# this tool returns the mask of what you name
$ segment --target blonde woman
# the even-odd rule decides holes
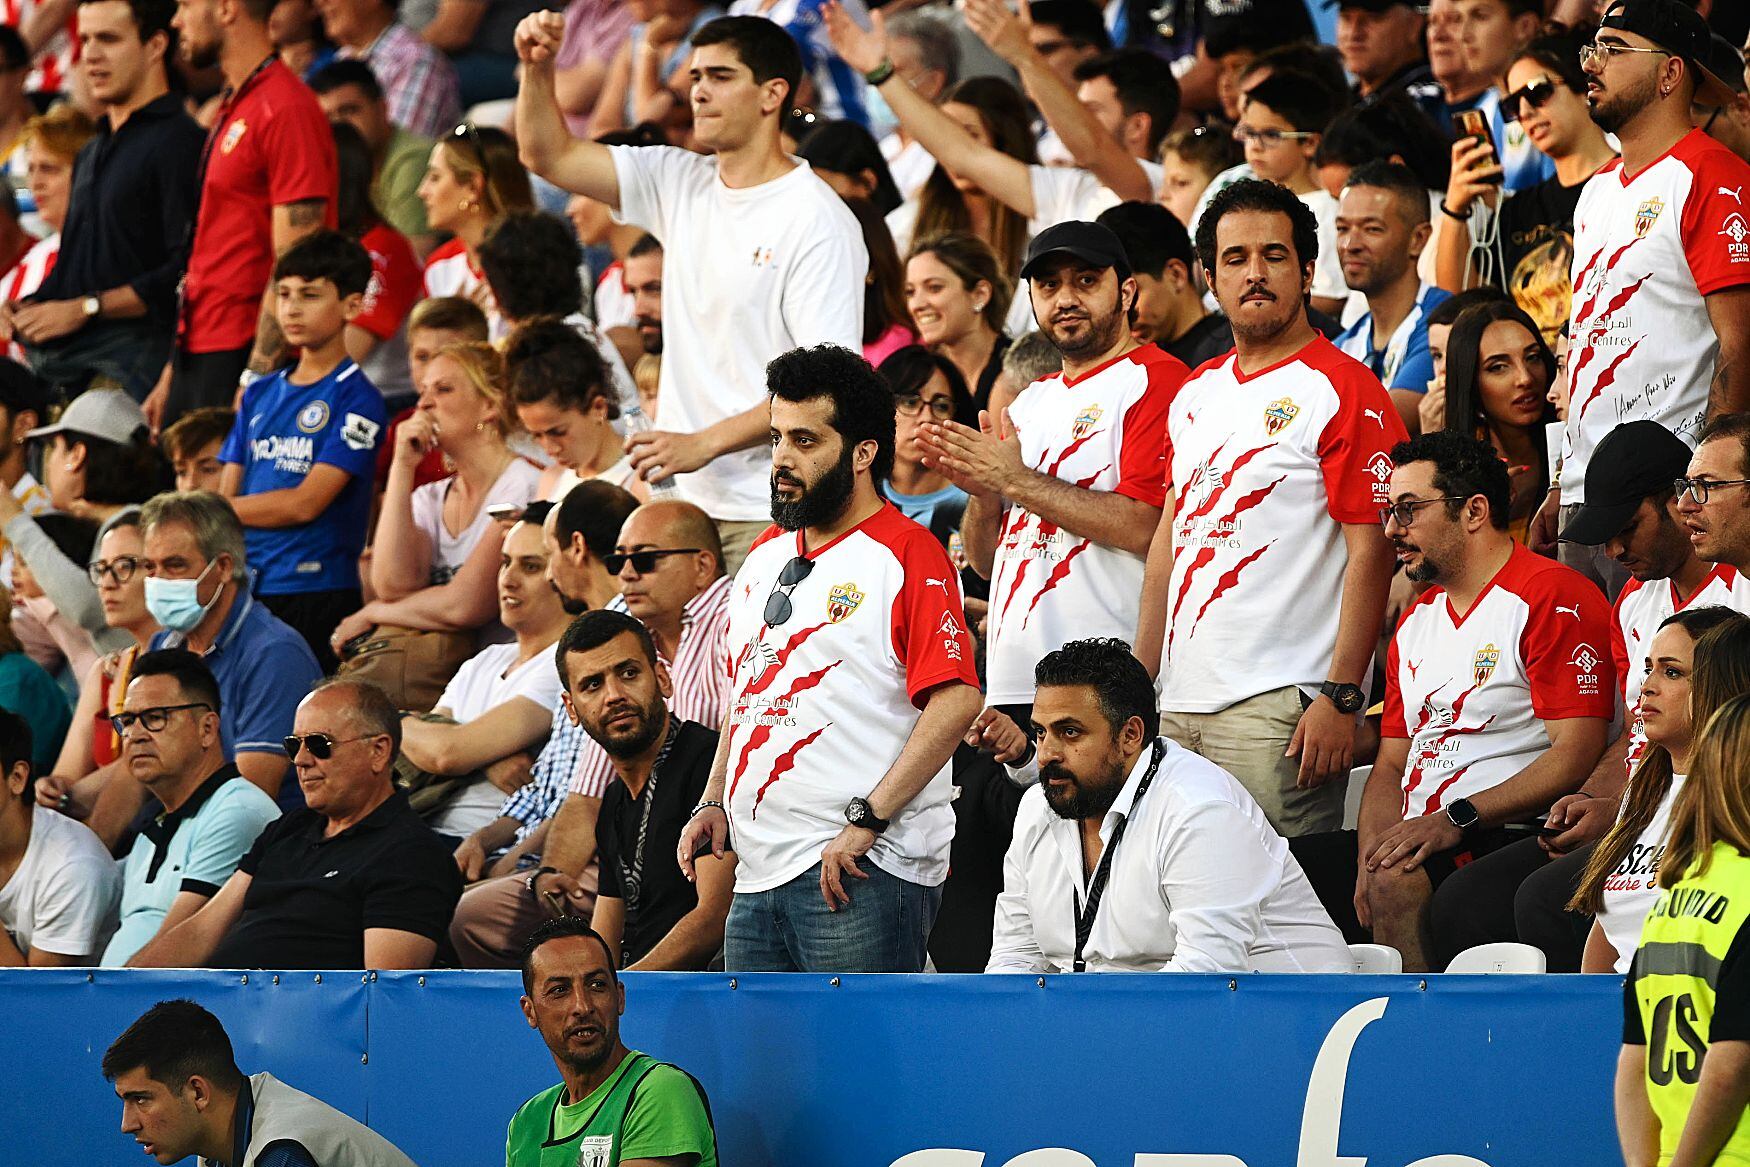
[[[69,205],[74,158],[95,132],[93,120],[69,104],[62,104],[28,121],[24,133],[27,167],[27,183],[41,218],[51,233],[35,243],[0,280],[0,304],[9,304],[36,292],[58,259],[60,236]],[[25,359],[17,339],[29,340],[35,335],[25,320],[14,322],[10,312],[5,313],[7,327],[20,334],[11,340],[9,353],[16,361]]]
[[[454,238],[432,252],[424,266],[424,297],[459,296],[473,300],[486,313],[495,336],[503,330],[495,304],[478,261],[478,247],[496,223],[507,213],[535,208],[527,171],[520,165],[514,141],[501,130],[465,122],[433,146],[427,171],[418,188],[431,232],[449,232]]]
[[[429,362],[414,414],[399,426],[374,542],[370,573],[374,600],[338,625],[332,643],[336,649],[379,624],[447,633],[479,629],[495,621],[497,610],[496,580],[504,528],[493,521],[491,509],[502,504],[520,510],[536,497],[541,470],[507,445],[514,428],[512,406],[504,390],[502,358],[491,346],[477,342],[447,345]],[[413,472],[434,446],[456,470],[447,477],[416,488]]]

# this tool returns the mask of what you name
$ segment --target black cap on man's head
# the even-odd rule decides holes
[[[1707,105],[1724,105],[1731,101],[1732,89],[1708,68],[1713,53],[1711,33],[1705,20],[1693,7],[1678,0],[1614,0],[1606,10],[1598,32],[1613,31],[1629,32],[1643,37],[1667,52],[1683,60],[1696,74],[1696,101]]]
[[[1562,541],[1591,546],[1600,546],[1621,532],[1645,499],[1670,490],[1674,481],[1685,474],[1692,454],[1691,447],[1655,421],[1638,420],[1616,426],[1599,443],[1588,462],[1583,504],[1559,534]]]
[[[1020,273],[1021,278],[1031,278],[1048,261],[1054,258],[1070,257],[1095,267],[1118,269],[1122,276],[1130,274],[1127,256],[1119,237],[1111,230],[1097,223],[1071,220],[1053,225],[1035,237],[1029,247],[1025,263]]]

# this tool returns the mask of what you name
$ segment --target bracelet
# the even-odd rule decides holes
[[[705,800],[696,805],[690,813],[688,821],[695,817],[702,811],[709,808],[716,808],[723,811],[727,817],[727,809],[723,803],[715,800]]]
[[[525,882],[525,886],[531,895],[535,894],[536,885],[541,875],[558,873],[558,868],[550,866],[541,866],[528,876]]]
[[[1463,222],[1469,222],[1469,214],[1455,211],[1450,208],[1442,201],[1439,205],[1439,208],[1444,215],[1452,219]]]
[[[879,87],[895,74],[896,68],[891,58],[884,58],[882,62],[874,69],[864,74],[864,78],[867,84],[873,87]]]

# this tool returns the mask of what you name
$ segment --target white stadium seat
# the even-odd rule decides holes
[[[1401,953],[1394,948],[1386,945],[1370,943],[1350,943],[1349,948],[1354,961],[1354,971],[1358,974],[1397,974],[1403,972],[1403,959]]]
[[[1502,942],[1479,945],[1459,953],[1448,966],[1447,973],[1494,974],[1540,974],[1547,972],[1547,959],[1540,949],[1522,943]]]

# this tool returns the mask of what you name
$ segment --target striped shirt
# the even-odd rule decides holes
[[[362,52],[343,45],[337,56],[365,60],[371,67],[386,95],[391,122],[407,131],[430,138],[442,138],[460,123],[462,112],[456,68],[445,55],[422,40],[416,32],[398,22],[390,25]]]
[[[683,608],[679,641],[672,660],[666,660],[673,687],[668,709],[676,720],[697,722],[715,730],[720,728],[728,697],[729,675],[726,644],[731,580],[725,575],[687,603]],[[597,743],[588,739],[569,790],[600,798],[616,775],[611,759]]]
[[[58,232],[36,242],[4,276],[0,276],[0,302],[10,302],[23,299],[38,289],[55,264],[60,246],[60,236]],[[6,355],[18,363],[26,363],[23,347],[15,340],[7,344]]]

